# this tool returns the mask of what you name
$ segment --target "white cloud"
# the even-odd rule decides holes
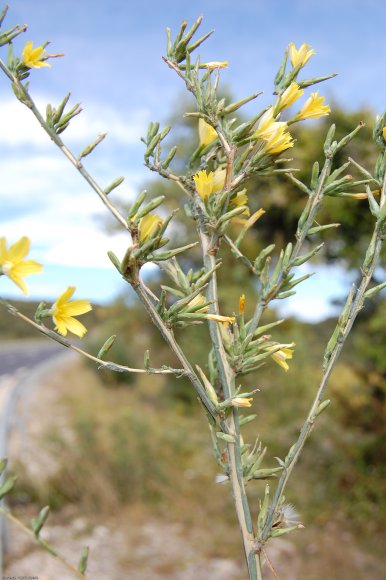
[[[85,110],[72,121],[66,132],[66,141],[87,144],[95,139],[99,133],[107,132],[111,140],[119,144],[131,145],[139,142],[141,136],[145,133],[150,117],[150,111],[144,108],[138,108],[127,113],[121,110],[117,112],[106,104],[100,105],[95,103],[85,106]],[[2,100],[0,108],[0,144],[11,146],[31,145],[41,147],[53,147],[51,142],[29,109],[13,98]],[[40,111],[44,114],[48,102],[56,102],[58,99],[39,97],[34,99]]]

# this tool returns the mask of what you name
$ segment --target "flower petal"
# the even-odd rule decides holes
[[[92,310],[92,306],[88,300],[75,300],[63,306],[63,310],[65,310],[65,315],[72,316],[76,316],[84,314]]]
[[[22,238],[11,246],[10,247],[7,254],[7,258],[10,262],[17,263],[20,261],[28,254],[30,246],[30,241],[28,237],[23,236]]]
[[[66,319],[65,324],[68,330],[81,338],[86,334],[87,330],[87,328],[80,322],[77,319],[70,317]]]

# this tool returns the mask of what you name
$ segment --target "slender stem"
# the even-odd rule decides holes
[[[175,354],[180,362],[184,370],[184,375],[189,379],[196,391],[203,405],[214,420],[217,418],[217,412],[200,381],[179,345],[175,340],[173,332],[167,327],[154,306],[153,302],[150,299],[143,285],[141,280],[135,284],[131,285],[150,316],[151,320],[159,330],[162,336]]]
[[[235,507],[241,531],[250,579],[255,580],[259,578],[258,574],[259,563],[257,559],[252,519],[245,489],[241,456],[240,431],[238,410],[233,407],[227,420],[228,431],[234,438],[236,442],[227,444],[228,452],[231,484]],[[225,399],[231,397],[235,391],[235,375],[228,362],[226,354],[218,324],[213,321],[208,321],[210,334]],[[204,265],[207,272],[212,272],[208,287],[208,301],[212,301],[211,314],[219,314],[218,296],[216,271],[212,270],[216,267],[216,260],[211,247],[209,235],[200,228],[199,232],[202,248]]]
[[[37,544],[43,548],[51,555],[57,559],[70,571],[78,578],[83,579],[87,577],[84,574],[80,572],[73,566],[61,555],[57,552],[55,548],[51,546],[48,542],[41,538],[36,538],[34,532],[26,526],[16,517],[12,513],[6,509],[0,506],[0,514],[2,515],[21,529],[33,539]]]
[[[327,158],[320,175],[317,186],[306,206],[300,218],[296,234],[296,242],[291,257],[291,261],[298,257],[303,246],[303,244],[310,228],[311,228],[323,198],[323,188],[330,171],[332,160],[331,158]],[[278,281],[266,297],[263,293],[259,296],[253,316],[248,326],[249,339],[247,338],[245,342],[246,346],[252,339],[253,335],[259,324],[262,314],[267,307],[270,301],[274,299],[279,291],[285,277],[284,274],[288,274],[291,268],[289,267],[280,273]]]
[[[261,539],[263,542],[268,539],[275,515],[275,512],[280,501],[289,478],[307,439],[311,433],[318,413],[318,408],[322,401],[334,366],[337,361],[358,314],[363,307],[364,299],[364,295],[371,280],[378,263],[385,235],[384,230],[385,226],[377,220],[368,249],[373,248],[370,263],[366,263],[367,259],[367,254],[361,270],[363,275],[361,282],[355,294],[347,321],[341,329],[341,333],[339,338],[336,342],[330,355],[326,366],[317,392],[306,420],[303,425],[296,443],[291,447],[290,451],[285,460],[286,467],[283,471],[277,486],[273,500],[268,511],[266,523],[263,529]],[[381,207],[385,204],[386,198],[386,177],[385,175],[380,202]]]
[[[185,371],[182,369],[175,369],[168,367],[157,369],[156,368],[142,369],[133,368],[118,364],[111,361],[106,361],[94,356],[78,347],[74,345],[69,341],[51,330],[40,324],[38,324],[23,314],[5,300],[0,298],[0,301],[5,305],[11,314],[18,317],[32,326],[41,333],[53,340],[91,360],[99,364],[99,368],[104,368],[118,372],[125,372],[145,374],[174,374],[180,376],[184,375]]]

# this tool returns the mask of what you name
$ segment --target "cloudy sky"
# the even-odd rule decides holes
[[[385,107],[384,63],[386,59],[386,37],[382,28],[386,15],[386,4],[381,0],[327,0],[323,2],[264,0],[214,0],[187,2],[172,0],[140,2],[136,0],[16,0],[11,2],[6,25],[29,23],[28,31],[14,43],[19,53],[27,39],[39,44],[51,40],[50,52],[64,52],[66,57],[52,61],[52,68],[33,71],[31,78],[31,93],[43,111],[48,102],[56,105],[70,89],[73,102],[81,102],[84,110],[65,134],[65,141],[76,154],[101,132],[108,132],[108,138],[84,164],[103,187],[119,175],[127,177],[116,198],[130,199],[149,176],[143,166],[143,147],[139,140],[150,120],[162,121],[169,117],[181,94],[181,83],[160,59],[165,50],[165,27],[170,26],[175,33],[182,19],[192,22],[201,13],[204,17],[203,30],[217,29],[200,53],[203,60],[230,60],[230,65],[221,78],[239,98],[260,90],[266,92],[260,99],[261,107],[269,103],[273,78],[286,46],[290,41],[311,43],[317,54],[309,63],[307,77],[337,72],[340,76],[321,87],[328,102],[335,101],[353,110],[366,106],[380,113]],[[28,110],[16,101],[5,78],[0,78],[0,233],[12,242],[27,234],[32,242],[31,258],[44,262],[46,273],[27,278],[31,298],[52,300],[70,284],[77,286],[77,295],[96,301],[108,301],[125,288],[105,255],[110,248],[122,257],[128,243],[126,234],[108,235],[101,226],[105,210],[93,193],[50,142]],[[328,286],[330,295],[339,295],[347,283],[339,270],[320,269],[318,275],[306,283],[289,305],[288,310],[316,320],[329,312],[328,303],[320,297]],[[20,298],[19,290],[1,277],[1,294]],[[2,47],[2,58],[6,58],[6,49]]]

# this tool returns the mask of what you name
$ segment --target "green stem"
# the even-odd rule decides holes
[[[217,412],[200,381],[179,345],[175,340],[173,332],[167,327],[154,306],[147,293],[143,285],[141,280],[136,284],[132,284],[133,288],[149,315],[152,321],[158,329],[164,339],[175,354],[180,362],[185,372],[185,376],[189,379],[196,391],[203,405],[214,420],[217,420]]]
[[[325,369],[317,392],[309,413],[300,432],[298,439],[291,449],[285,460],[286,466],[278,483],[273,500],[268,511],[266,522],[262,532],[261,539],[263,542],[268,539],[274,519],[276,510],[279,504],[292,471],[307,440],[314,426],[317,415],[318,408],[322,401],[334,366],[337,361],[358,314],[363,307],[364,299],[364,295],[371,280],[378,263],[384,239],[384,226],[377,220],[369,246],[374,248],[369,265],[364,263],[361,270],[363,274],[361,282],[355,294],[348,319],[343,328],[339,339],[336,343],[332,351],[327,365]],[[386,175],[385,177],[381,197],[381,208],[386,200]]]
[[[58,560],[70,571],[78,578],[83,579],[87,577],[84,574],[80,572],[73,566],[61,555],[46,541],[40,538],[36,538],[34,532],[26,526],[21,521],[5,508],[0,507],[0,514],[7,518],[10,521],[21,529],[28,535],[40,546],[47,551],[47,552]]]
[[[233,435],[235,442],[227,445],[228,452],[231,484],[235,507],[241,531],[250,580],[259,580],[259,562],[256,554],[254,533],[252,519],[245,489],[241,456],[240,431],[238,410],[233,407],[226,422],[229,434]],[[209,330],[225,399],[231,397],[235,391],[235,375],[228,362],[218,323],[214,321],[209,321]],[[212,301],[211,314],[219,314],[218,296],[216,271],[213,271],[216,264],[215,256],[209,235],[200,228],[199,233],[201,241],[204,265],[207,272],[212,271],[207,293],[208,301]]]

